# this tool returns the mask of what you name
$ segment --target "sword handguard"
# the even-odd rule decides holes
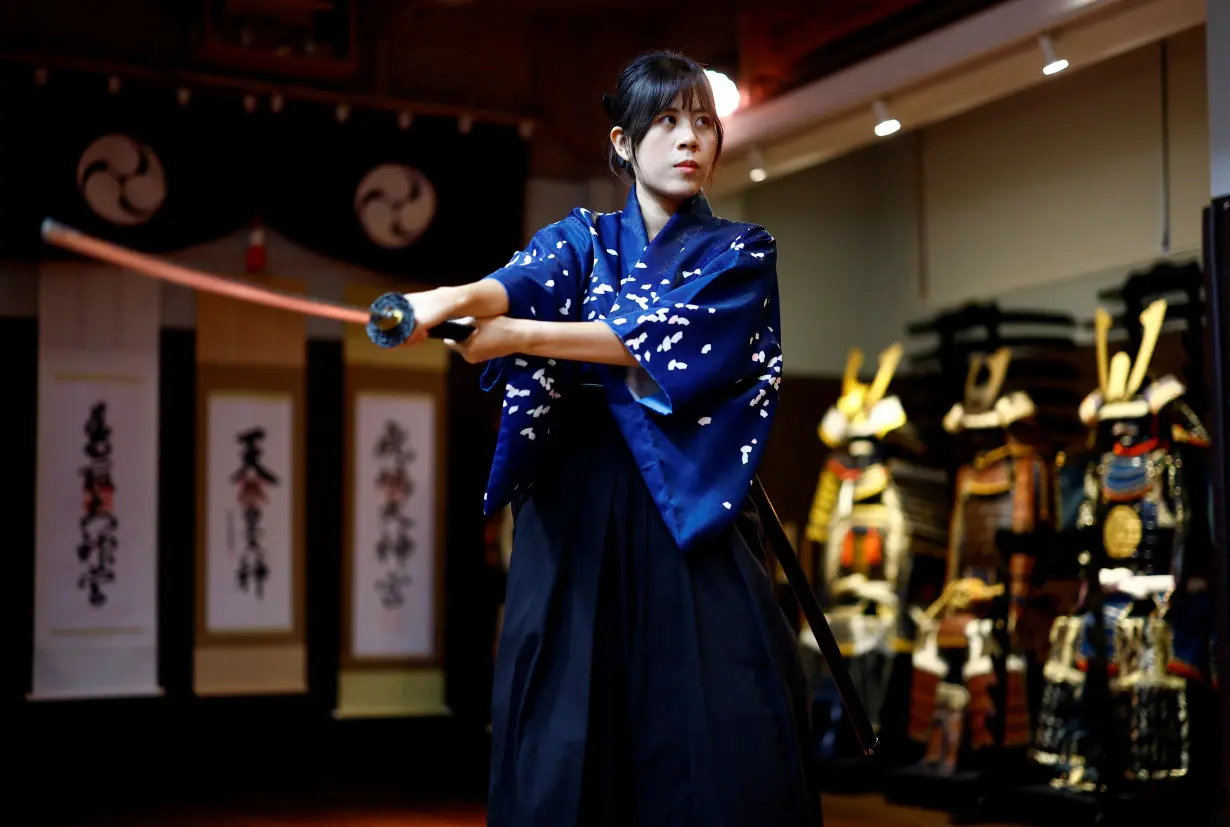
[[[389,349],[405,344],[415,329],[414,309],[404,295],[393,291],[382,295],[371,304],[371,318],[366,327],[366,331],[371,341],[379,347]],[[458,341],[466,339],[474,330],[473,326],[451,321],[446,321],[428,330],[428,337]]]

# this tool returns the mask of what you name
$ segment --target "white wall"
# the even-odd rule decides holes
[[[1230,80],[1230,48],[1226,47],[1230,39],[1230,4],[1222,0],[1207,0],[1207,34],[1206,45],[1209,62],[1207,76],[1221,79],[1221,83],[1207,86],[1209,111],[1215,115],[1210,121],[1210,139],[1212,148],[1211,197],[1230,196]]]
[[[579,181],[545,178],[532,178],[527,183],[524,234],[526,241],[538,230],[565,217],[573,209],[582,207],[595,211],[608,212],[622,209],[626,201],[628,189],[612,176],[607,176]]]
[[[779,274],[788,372],[823,376],[841,373],[848,348],[855,345],[872,354],[905,335],[905,324],[970,300],[999,300],[1005,307],[1066,311],[1086,320],[1097,307],[1096,293],[1158,260],[1200,258],[1200,211],[1208,200],[1209,154],[1203,29],[1170,40],[1165,74],[1157,44],[1087,70],[1066,72],[1040,87],[918,132],[898,136],[785,179],[765,182],[719,204],[728,214],[765,225],[779,241]]]
[[[847,349],[853,345],[876,348],[890,342],[917,304],[910,297],[910,284],[918,270],[914,164],[915,138],[907,135],[772,183],[745,191],[740,197],[716,202],[714,210],[727,217],[762,223],[777,240],[785,368],[790,374],[819,375],[841,372]]]

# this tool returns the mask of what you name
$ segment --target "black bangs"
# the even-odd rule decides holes
[[[665,110],[674,106],[677,98],[681,99],[680,106],[683,111],[699,109],[713,112],[715,108],[711,89],[706,76],[698,67],[696,71],[684,70],[657,77],[651,76],[629,92],[629,114],[635,116],[647,116],[651,120]]]
[[[684,55],[672,52],[651,52],[636,58],[621,72],[614,96],[605,96],[604,101],[613,125],[621,127],[627,136],[634,156],[636,148],[644,138],[658,115],[673,106],[678,98],[682,110],[706,110],[712,114],[717,126],[719,155],[722,141],[722,128],[716,114],[712,90],[702,66]],[[612,168],[624,168],[612,146],[610,154]]]

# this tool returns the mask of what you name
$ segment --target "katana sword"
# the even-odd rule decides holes
[[[220,276],[178,265],[87,235],[48,218],[42,224],[41,233],[45,242],[87,257],[105,261],[143,275],[192,289],[316,317],[363,325],[372,341],[383,349],[402,345],[415,330],[414,310],[403,294],[392,292],[383,294],[366,309],[277,290],[234,278]],[[472,326],[452,321],[447,321],[428,330],[428,337],[462,341],[474,331]]]
[[[303,296],[178,265],[85,234],[47,218],[41,226],[42,238],[48,243],[83,256],[107,262],[140,274],[192,289],[316,317],[363,325],[371,341],[383,348],[397,347],[407,341],[415,329],[414,310],[403,294],[392,292],[379,296],[368,309]],[[821,650],[864,754],[870,756],[878,747],[878,737],[848,672],[845,661],[821,607],[799,563],[778,516],[758,478],[754,479],[751,496],[767,530],[770,544]],[[447,321],[428,330],[428,337],[462,341],[474,331],[472,326],[454,321]]]
[[[879,745],[879,740],[866,709],[850,676],[843,656],[820,604],[799,562],[782,524],[759,478],[755,476],[751,490],[752,501],[766,527],[771,547],[786,576],[787,580],[814,635],[821,653],[828,667],[864,756],[872,756]]]

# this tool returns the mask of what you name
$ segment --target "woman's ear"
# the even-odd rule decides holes
[[[626,162],[631,161],[627,138],[622,127],[614,126],[610,133],[610,139],[615,150],[618,156]]]

